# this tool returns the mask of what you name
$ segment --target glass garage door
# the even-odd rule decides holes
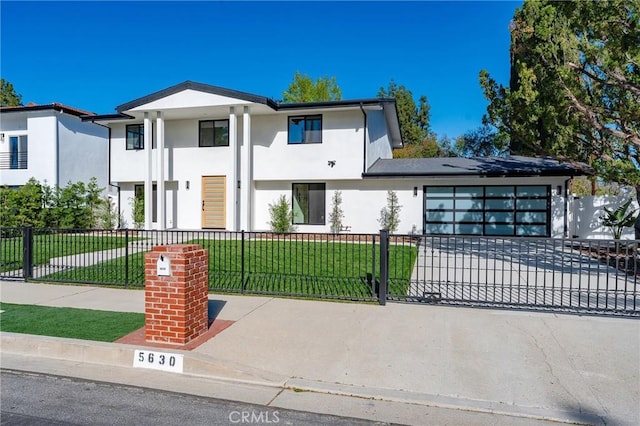
[[[428,234],[451,235],[522,236],[550,236],[550,186],[424,186],[424,232]]]

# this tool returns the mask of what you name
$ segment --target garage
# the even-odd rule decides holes
[[[425,235],[442,235],[463,236],[560,238],[568,236],[568,186],[572,177],[592,174],[587,165],[579,163],[565,163],[549,158],[509,156],[505,157],[477,158],[449,157],[445,158],[421,158],[379,159],[362,176],[369,181],[371,203],[362,203],[367,209],[360,217],[367,217],[373,206],[381,204],[379,195],[374,202],[374,189],[384,189],[397,192],[400,213],[400,224],[398,232],[417,233]]]
[[[550,233],[550,185],[509,185],[465,186],[433,186],[425,185],[423,189],[424,199],[424,233],[434,235],[479,235],[502,236],[532,236],[547,237]]]

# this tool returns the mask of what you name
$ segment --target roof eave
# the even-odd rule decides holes
[[[170,87],[136,99],[116,107],[116,111],[119,113],[126,111],[185,90],[192,90],[240,99],[251,102],[263,104],[268,106],[275,110],[278,105],[275,101],[269,98],[244,92],[224,88],[190,81],[186,81]]]

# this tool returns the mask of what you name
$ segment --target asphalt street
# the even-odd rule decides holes
[[[356,419],[275,408],[143,388],[57,376],[4,370],[0,373],[1,393],[0,424],[5,425],[151,425],[155,426],[196,425],[271,424],[288,425],[376,425],[389,424]]]

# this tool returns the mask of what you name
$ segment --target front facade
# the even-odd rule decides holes
[[[81,120],[81,116],[85,117],[91,113],[60,104],[55,104],[6,107],[0,109],[0,186],[18,187],[23,185],[31,178],[52,186],[64,186],[71,182],[86,182],[95,177],[99,186],[106,188],[108,184],[108,128]]]
[[[399,233],[416,233],[559,236],[566,232],[564,195],[567,181],[577,171],[554,162],[532,160],[521,167],[523,160],[514,160],[503,170],[493,165],[498,174],[482,169],[456,170],[442,166],[443,159],[422,159],[417,164],[392,159],[392,149],[402,146],[395,100],[382,98],[297,104],[282,104],[260,96],[193,82],[185,82],[116,107],[118,114],[82,117],[86,120],[103,124],[111,128],[110,145],[111,183],[120,189],[120,208],[128,224],[133,224],[133,199],[144,198],[145,229],[186,229],[269,230],[270,208],[283,194],[291,204],[294,224],[298,232],[330,232],[331,201],[336,190],[342,194],[343,224],[353,232],[378,232],[380,211],[385,206],[388,191],[396,191],[401,207]]]

